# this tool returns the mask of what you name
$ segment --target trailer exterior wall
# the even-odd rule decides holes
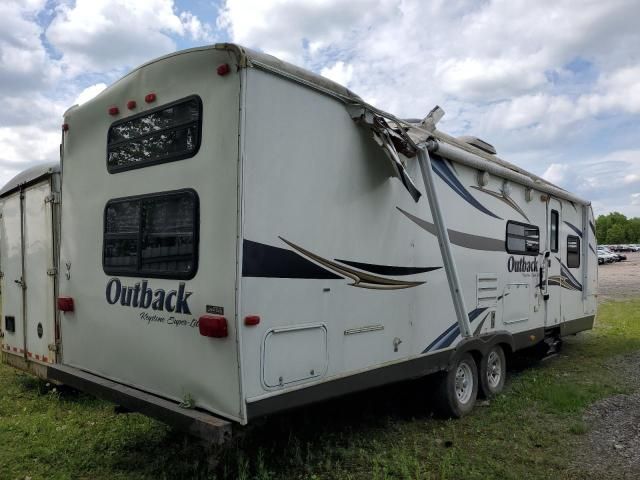
[[[350,375],[355,386],[365,374],[375,383],[375,369],[385,372],[404,361],[422,365],[416,370],[426,372],[429,364],[442,365],[442,353],[461,345],[450,295],[425,195],[416,204],[398,180],[391,177],[390,165],[366,129],[355,126],[341,101],[285,78],[251,67],[246,74],[246,123],[243,130],[243,271],[240,316],[260,314],[260,325],[241,328],[245,392],[250,411],[264,413],[288,406],[285,397],[324,385],[340,394]],[[547,195],[492,174],[487,185],[479,186],[476,170],[437,156],[437,193],[443,206],[475,337],[505,334],[518,349],[544,339],[546,307],[538,277],[548,237]],[[524,255],[505,251],[507,221],[538,227],[540,254]],[[339,268],[353,266],[358,273],[382,272],[381,278],[420,283],[404,289],[362,288]],[[558,322],[592,318],[596,309],[583,306],[580,292],[566,296],[566,315]],[[416,161],[409,160],[407,170],[420,190],[424,191]],[[480,299],[479,291],[487,284],[495,288],[495,299]],[[564,301],[558,285],[549,300],[556,306]],[[398,275],[399,270],[409,267],[425,270],[411,275]],[[569,226],[564,226],[559,241],[565,242]],[[576,278],[581,278],[581,269],[570,269]],[[255,259],[273,257],[261,264]],[[407,377],[416,373],[408,366]]]
[[[63,158],[62,239],[60,265],[60,295],[74,298],[76,310],[62,315],[63,363],[178,402],[193,402],[195,406],[243,422],[235,320],[236,288],[238,130],[240,84],[238,75],[218,76],[216,67],[231,60],[228,53],[208,49],[179,54],[145,65],[119,81],[87,104],[71,109],[64,118],[70,129],[65,134]],[[192,279],[162,278],[105,274],[102,263],[105,206],[109,200],[184,189],[195,190],[199,200],[199,239],[197,272]],[[196,94],[202,100],[202,140],[198,153],[191,158],[114,173],[107,172],[107,131],[113,122]],[[122,286],[132,287],[146,279],[150,290],[162,289],[167,293],[183,288],[184,292],[192,292],[188,300],[190,314],[135,308],[107,302],[107,284],[116,277]],[[229,337],[220,339],[200,336],[197,320],[208,308],[223,311],[228,323]],[[150,91],[156,94],[155,102],[148,104],[144,99]],[[137,108],[129,112],[126,106],[129,100],[136,100]],[[108,108],[118,106],[120,115],[109,116]]]

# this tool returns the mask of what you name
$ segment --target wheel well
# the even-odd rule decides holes
[[[479,371],[480,367],[483,354],[478,350],[469,350],[468,353],[470,353],[474,359]]]

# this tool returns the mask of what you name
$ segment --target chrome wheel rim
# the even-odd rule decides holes
[[[455,390],[457,398],[460,403],[465,404],[469,402],[471,398],[473,390],[473,376],[471,368],[467,363],[461,363],[456,370],[455,385]]]
[[[494,351],[490,351],[487,361],[487,379],[489,386],[493,389],[497,388],[501,381],[502,373],[502,368],[500,356]]]

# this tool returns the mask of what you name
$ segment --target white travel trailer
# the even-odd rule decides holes
[[[66,112],[63,127],[61,244],[59,266],[60,364],[49,367],[48,376],[205,435],[228,430],[230,421],[244,424],[259,416],[367,388],[444,371],[439,397],[444,410],[457,417],[472,409],[478,391],[491,396],[504,386],[506,354],[545,341],[553,347],[561,336],[592,328],[596,310],[597,262],[592,212],[589,203],[497,157],[492,146],[474,138],[453,138],[435,128],[443,112],[437,107],[423,121],[402,120],[372,107],[343,86],[267,55],[227,43],[175,53],[142,65],[91,100]]]
[[[46,366],[57,362],[58,334],[56,299],[57,278],[56,274],[59,218],[60,169],[57,162],[33,167],[21,173],[8,182],[0,191],[0,286],[2,293],[2,321],[0,326],[1,348],[5,362],[44,377],[48,374]]]

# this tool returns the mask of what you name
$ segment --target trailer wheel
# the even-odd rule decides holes
[[[506,360],[503,348],[499,345],[495,345],[482,357],[480,365],[480,393],[485,398],[491,398],[500,393],[503,389],[506,377]]]
[[[438,391],[437,399],[440,412],[446,416],[450,417],[459,418],[467,414],[472,410],[476,400],[478,389],[478,375],[477,366],[475,361],[471,354],[466,353],[459,357],[453,368],[451,368],[441,380]]]

